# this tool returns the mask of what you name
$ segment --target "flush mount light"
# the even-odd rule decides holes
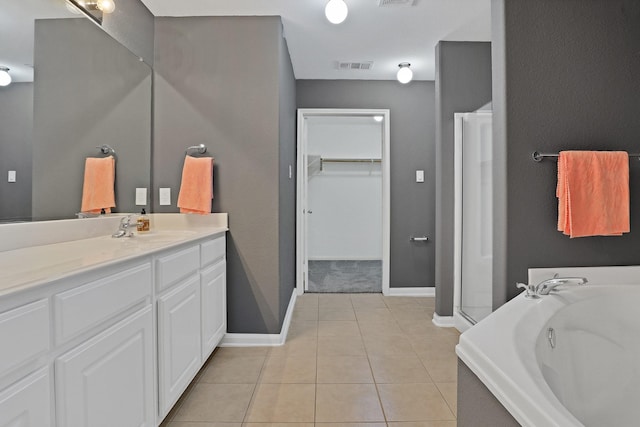
[[[0,86],[7,86],[12,82],[12,78],[10,74],[8,73],[9,69],[9,68],[2,66],[0,66]]]
[[[383,120],[383,116],[378,115],[374,115],[376,116],[373,116],[373,119],[377,122],[382,122]]]
[[[400,83],[404,84],[409,83],[412,79],[413,77],[413,73],[410,67],[411,64],[407,62],[404,62],[399,64],[400,69],[398,70],[397,75],[397,79]]]
[[[333,24],[339,24],[343,22],[346,18],[348,14],[348,8],[344,0],[330,0],[327,4],[325,8],[325,13],[327,20]]]

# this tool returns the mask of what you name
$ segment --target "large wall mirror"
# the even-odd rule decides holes
[[[7,67],[12,78],[11,84],[0,87],[0,222],[73,218],[80,210],[85,158],[105,156],[98,147],[107,144],[116,151],[115,212],[133,212],[139,209],[135,204],[135,189],[139,187],[150,188],[151,114],[152,69],[82,14],[77,13],[62,0],[6,0],[0,11],[0,67]],[[9,182],[9,171],[15,171],[15,182]]]

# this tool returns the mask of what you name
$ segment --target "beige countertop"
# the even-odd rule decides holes
[[[146,233],[137,233],[132,237],[113,238],[109,235],[26,247],[0,252],[0,297],[44,285],[51,282],[102,267],[151,255],[187,243],[227,232],[226,215],[224,222],[212,221],[208,224],[202,221],[191,227],[178,217],[178,221],[166,221],[166,218],[155,217],[157,224],[163,226]]]

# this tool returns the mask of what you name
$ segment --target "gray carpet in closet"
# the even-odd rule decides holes
[[[382,290],[382,260],[376,260],[356,261],[335,260],[331,261],[309,261],[309,287],[308,292],[327,293],[380,293]]]

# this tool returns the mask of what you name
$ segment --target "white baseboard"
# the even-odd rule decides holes
[[[298,292],[294,287],[280,333],[278,334],[256,334],[234,333],[226,333],[220,344],[220,347],[239,347],[262,346],[280,346],[285,343],[291,321]]]
[[[455,327],[455,325],[454,316],[441,316],[434,312],[432,321],[436,326],[441,327]]]
[[[408,287],[406,288],[389,288],[387,296],[405,296],[428,297],[435,297],[435,287]]]

